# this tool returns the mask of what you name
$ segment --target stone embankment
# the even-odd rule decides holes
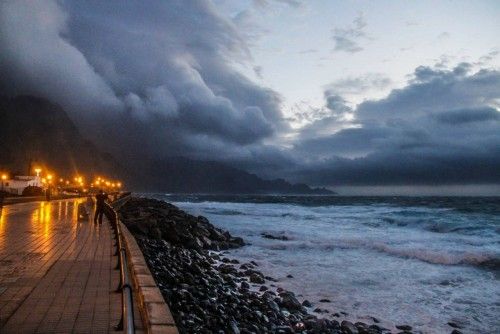
[[[347,321],[337,322],[338,314],[324,314],[321,309],[317,309],[307,300],[300,302],[294,293],[277,287],[277,281],[259,272],[257,262],[240,263],[235,259],[224,258],[223,250],[245,246],[243,240],[215,227],[204,216],[195,217],[166,202],[143,198],[133,198],[120,210],[121,220],[135,236],[161,292],[171,309],[179,332],[184,333],[313,333],[344,334],[370,334],[391,333],[391,331],[376,324],[354,323]],[[412,327],[402,324],[395,333],[412,333]],[[312,313],[323,313],[320,318]],[[455,334],[461,333],[456,329]]]

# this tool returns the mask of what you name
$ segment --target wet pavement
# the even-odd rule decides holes
[[[115,292],[119,282],[119,271],[114,269],[117,257],[113,255],[114,251],[111,230],[107,222],[97,226],[92,223],[90,218],[78,220],[78,205],[84,199],[73,199],[60,201],[27,203],[3,206],[0,217],[0,333],[99,333],[116,332],[113,328],[119,321],[121,313],[121,294]]]

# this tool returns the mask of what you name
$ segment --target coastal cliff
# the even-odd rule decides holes
[[[245,246],[244,240],[214,226],[203,216],[195,217],[166,202],[144,198],[132,198],[119,212],[122,222],[126,224],[137,240],[155,279],[174,316],[176,323],[181,333],[293,333],[371,334],[391,333],[391,330],[379,326],[377,318],[370,324],[359,322],[354,324],[348,321],[339,322],[337,313],[329,314],[324,310],[315,307],[307,300],[300,301],[294,293],[280,288],[278,281],[260,272],[256,262],[243,263],[225,256],[224,250]],[[406,325],[397,326],[398,332],[411,333],[411,327]]]

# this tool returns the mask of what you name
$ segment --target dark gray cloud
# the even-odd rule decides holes
[[[201,150],[193,144],[193,138],[199,138],[206,145],[230,152],[235,147],[259,144],[262,140],[287,127],[282,119],[279,94],[257,85],[234,69],[234,64],[249,62],[251,58],[245,38],[241,36],[233,21],[219,14],[210,1],[196,0],[180,0],[118,3],[114,1],[47,1],[38,2],[10,1],[1,3],[0,42],[3,51],[0,55],[0,70],[2,90],[10,94],[27,93],[42,96],[60,104],[93,136],[104,137],[103,130],[115,137],[116,146],[125,143],[137,154],[154,154],[164,156],[181,151],[187,155],[195,155]],[[160,146],[144,144],[145,142],[164,143]],[[120,128],[110,127],[109,124],[120,124]],[[105,140],[110,146],[114,140]]]
[[[310,165],[296,172],[296,178],[319,184],[431,184],[500,183],[500,113],[497,108],[500,95],[500,72],[492,69],[483,69],[473,73],[470,64],[462,63],[451,69],[419,67],[406,87],[393,90],[385,99],[363,102],[354,110],[355,120],[351,123],[353,127],[341,130],[333,134],[313,137],[307,127],[295,147],[297,155],[314,155],[316,159],[307,159]],[[333,120],[327,117],[325,121],[319,120],[309,126],[317,132],[318,127],[325,126]],[[327,93],[326,105],[332,105]]]
[[[493,108],[489,107],[483,107],[485,108],[471,109],[463,109],[446,111],[434,114],[434,116],[438,121],[446,124],[457,125],[467,123],[483,122],[492,121],[496,121],[500,120],[500,112]]]
[[[333,29],[332,38],[335,43],[334,51],[342,51],[354,53],[364,50],[363,49],[359,42],[367,37],[367,35],[365,32],[366,23],[362,15],[360,13],[354,20],[352,25],[348,27],[342,28],[337,27]]]

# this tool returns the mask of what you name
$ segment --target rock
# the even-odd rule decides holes
[[[261,235],[263,238],[275,240],[280,240],[285,241],[290,240],[285,236],[277,236],[265,233],[261,233]]]
[[[330,303],[331,301],[328,299],[322,299],[318,302],[326,303]]]
[[[273,300],[268,300],[268,305],[274,312],[279,313],[280,311],[280,309],[277,303]]]
[[[150,234],[153,239],[160,240],[162,239],[162,234],[160,229],[156,227],[154,228],[152,228]]]
[[[368,327],[369,332],[373,332],[378,333],[382,332],[382,328],[376,325],[372,325]]]
[[[302,305],[296,298],[293,292],[286,291],[279,294],[281,298],[281,306],[291,311],[297,311],[302,310]]]
[[[256,273],[252,273],[250,276],[250,282],[253,283],[260,284],[264,284],[265,282],[264,278]]]
[[[264,292],[262,291],[267,291],[268,289],[268,287],[264,285],[262,285],[259,289],[259,291]]]
[[[316,307],[313,311],[313,312],[318,313],[329,313],[329,311],[325,309],[317,308]]]
[[[236,321],[232,320],[234,321],[230,321],[229,326],[229,333],[234,334],[240,334],[240,331],[236,322]]]
[[[280,334],[290,334],[294,333],[293,329],[291,327],[287,326],[279,326],[275,328],[275,333]]]
[[[359,332],[357,328],[351,322],[344,320],[343,322],[342,320],[341,327],[342,331],[346,334],[359,334]]]
[[[395,327],[400,330],[407,331],[411,331],[412,329],[412,327],[408,325],[396,325]]]
[[[295,278],[290,274],[289,274],[285,277],[290,278]]]
[[[223,273],[226,274],[233,274],[233,275],[237,273],[237,269],[230,265],[226,264],[222,264],[219,266],[219,270]]]
[[[312,305],[308,300],[305,300],[302,302],[302,306],[307,307],[312,307]]]
[[[462,327],[462,326],[454,322],[448,322],[448,325],[451,327],[461,329]]]
[[[455,329],[450,333],[453,334],[462,334],[462,332],[456,329]]]
[[[233,247],[233,248],[237,248],[245,245],[244,240],[240,237],[233,237],[229,239],[230,243]]]

